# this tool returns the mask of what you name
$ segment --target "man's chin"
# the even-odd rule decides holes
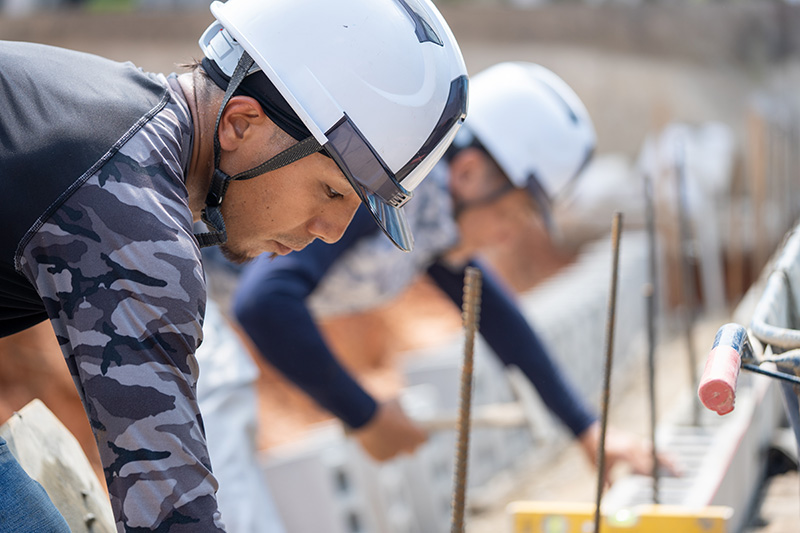
[[[254,258],[246,253],[234,250],[227,244],[221,244],[219,247],[221,252],[225,259],[233,263],[238,264],[244,264],[252,260]]]
[[[277,240],[271,240],[266,243],[262,252],[268,254],[273,258],[277,256],[287,255],[292,252],[301,250],[309,244],[308,242],[300,244],[295,243],[290,247]],[[236,249],[228,242],[219,246],[221,252],[226,259],[231,262],[237,264],[244,264],[253,260],[256,256]]]

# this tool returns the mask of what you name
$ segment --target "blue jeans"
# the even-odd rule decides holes
[[[40,484],[28,476],[11,453],[4,439],[0,437],[0,533],[70,533],[69,527]]]

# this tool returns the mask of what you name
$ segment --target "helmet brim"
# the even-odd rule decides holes
[[[372,192],[352,178],[347,176],[348,180],[361,199],[364,204],[382,230],[397,247],[404,251],[409,252],[413,250],[414,238],[403,207],[395,207],[387,203],[378,195]]]
[[[335,162],[382,229],[398,248],[409,252],[413,247],[413,239],[410,227],[401,208],[413,194],[401,185],[346,114],[326,134],[328,141],[325,145],[325,150]]]

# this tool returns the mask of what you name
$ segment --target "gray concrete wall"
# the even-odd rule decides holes
[[[527,9],[471,2],[440,1],[440,8],[459,39],[482,41],[553,43],[595,47],[606,50],[695,60],[708,63],[769,61],[800,53],[800,6],[767,0],[758,2],[722,2],[682,5],[606,5],[596,6],[574,3],[549,4]],[[95,14],[88,22],[85,16],[75,12],[44,12],[32,17],[0,17],[0,38],[43,40],[82,33],[88,39],[117,38],[195,39],[210,20],[210,15],[204,7],[177,13],[169,11],[143,11],[135,13]]]
[[[458,38],[507,42],[531,42],[567,44],[596,47],[611,51],[630,52],[682,59],[690,59],[708,63],[725,62],[746,62],[775,60],[800,51],[800,7],[778,2],[725,2],[687,5],[593,6],[571,3],[555,4],[524,10],[506,6],[464,5],[444,4],[442,10]]]
[[[732,126],[742,147],[746,141],[745,118],[754,93],[767,89],[791,96],[800,82],[800,7],[766,1],[754,2],[716,2],[693,5],[590,6],[576,3],[558,3],[524,10],[505,5],[443,1],[439,5],[461,44],[470,74],[499,61],[516,60],[537,62],[555,71],[571,85],[586,104],[598,130],[600,152],[621,152],[635,157],[646,134],[676,120],[694,123],[717,120]],[[0,17],[0,39],[36,41],[96,53],[117,60],[129,60],[148,71],[170,72],[201,54],[196,40],[212,19],[207,9],[176,11],[146,11],[127,13],[44,12],[33,17],[14,18]]]

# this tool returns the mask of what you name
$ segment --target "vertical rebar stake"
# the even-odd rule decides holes
[[[605,442],[608,419],[610,392],[610,383],[613,358],[613,348],[616,302],[621,228],[622,222],[622,213],[615,212],[612,224],[612,266],[609,297],[607,310],[606,333],[606,353],[602,401],[601,432],[598,449],[598,475],[595,516],[595,533],[600,533],[600,505],[603,493],[605,464]]]
[[[647,359],[650,424],[649,430],[652,447],[652,460],[653,464],[651,474],[652,478],[653,504],[659,504],[659,498],[658,456],[656,445],[656,404],[655,361],[656,331],[655,325],[657,304],[657,284],[656,249],[655,210],[652,186],[652,177],[648,174],[644,174],[644,185],[646,222],[648,249],[648,280],[645,291],[647,318],[648,355]]]
[[[675,146],[675,163],[677,192],[678,196],[677,203],[679,230],[680,252],[684,318],[684,334],[687,352],[690,384],[692,390],[696,390],[699,384],[697,356],[694,347],[694,328],[696,307],[695,296],[696,287],[695,270],[697,255],[693,240],[693,233],[690,221],[688,191],[686,179],[686,150],[684,141]],[[692,421],[695,426],[700,426],[700,411],[701,405],[696,397],[692,404]]]
[[[452,513],[452,524],[451,533],[462,533],[464,529],[468,455],[470,430],[470,420],[474,351],[474,340],[479,320],[482,278],[480,269],[473,267],[467,267],[465,275],[462,310],[462,314],[465,332],[464,356],[461,374],[459,405],[459,415],[457,429],[458,438],[456,450]]]

